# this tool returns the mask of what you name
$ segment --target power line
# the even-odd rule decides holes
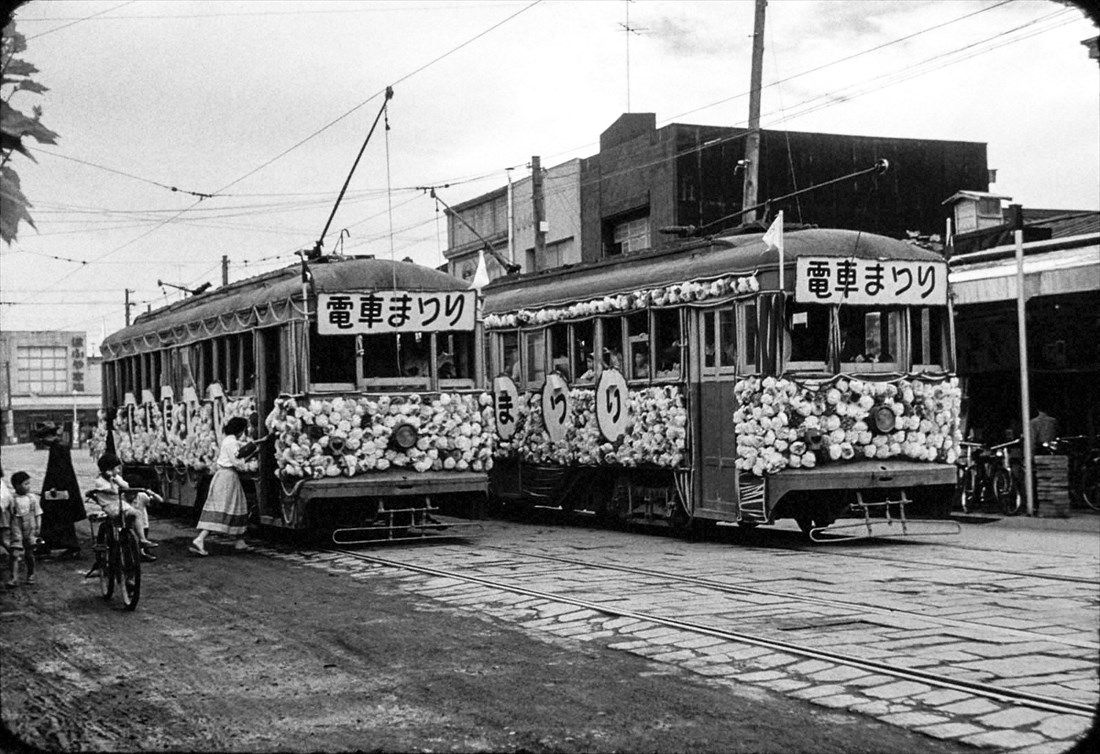
[[[502,2],[500,3],[464,3],[457,5],[412,6],[402,3],[384,7],[279,11],[250,11],[235,13],[154,14],[140,14],[120,15],[96,19],[102,21],[127,20],[139,20],[206,18],[273,16],[340,14],[399,12],[447,10],[494,7],[519,4]],[[20,23],[74,20],[74,17],[43,17],[20,19]],[[75,18],[76,21],[92,20],[92,16],[84,18]]]
[[[120,170],[89,161],[46,150],[36,146],[33,151],[39,153],[97,168],[104,171],[126,177],[166,189],[172,192],[177,192],[187,194],[201,198],[212,198],[214,194],[199,192],[180,188],[142,177]]]
[[[76,19],[71,22],[39,33],[31,36],[25,37],[26,42],[75,25],[84,21],[88,21],[133,3],[136,0],[127,0],[127,1],[113,7],[85,17]],[[24,21],[20,17],[19,22]]]

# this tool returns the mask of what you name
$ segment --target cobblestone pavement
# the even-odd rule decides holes
[[[748,547],[721,542],[688,542],[660,536],[602,530],[487,522],[480,538],[425,547],[396,545],[361,551],[366,556],[460,575],[411,572],[341,553],[296,553],[264,548],[272,556],[361,579],[396,578],[404,589],[458,610],[485,614],[519,626],[545,640],[571,643],[595,641],[660,662],[672,663],[721,684],[752,684],[838,710],[849,710],[931,736],[976,746],[1035,753],[1064,751],[1089,730],[1091,716],[1035,708],[1012,700],[895,676],[873,670],[648,620],[664,618],[722,632],[732,632],[961,681],[1094,706],[1100,698],[1097,594],[1100,560],[1095,553],[1061,551],[1053,539],[1048,551],[998,551],[996,532],[917,544],[887,542],[814,548]],[[473,583],[470,578],[498,582],[509,588]]]

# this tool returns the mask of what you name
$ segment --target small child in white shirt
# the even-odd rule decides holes
[[[41,529],[42,510],[38,496],[31,492],[30,475],[20,470],[12,475],[11,479],[14,495],[4,497],[3,503],[0,507],[0,535],[10,555],[10,576],[6,583],[10,587],[16,586],[18,581],[19,562],[24,561],[27,570],[26,583],[34,585],[36,578],[34,548]]]

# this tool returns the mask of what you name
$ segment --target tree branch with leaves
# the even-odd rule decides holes
[[[22,191],[19,177],[11,158],[17,153],[35,161],[23,140],[32,139],[42,144],[56,144],[58,135],[41,123],[42,107],[34,104],[29,115],[13,106],[12,99],[20,92],[41,96],[48,89],[31,78],[38,70],[33,64],[15,56],[27,50],[26,39],[15,28],[15,21],[9,20],[3,28],[0,52],[0,123],[0,239],[9,244],[17,238],[20,222],[36,227],[29,211],[32,205]]]

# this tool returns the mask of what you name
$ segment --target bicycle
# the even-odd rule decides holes
[[[101,594],[105,601],[109,602],[118,586],[125,611],[132,611],[136,609],[140,595],[141,579],[141,547],[137,536],[130,526],[133,514],[122,516],[122,497],[135,495],[146,490],[135,488],[119,492],[117,503],[109,508],[99,501],[100,490],[89,490],[85,495],[101,507],[102,511],[90,513],[88,517],[90,526],[97,522],[101,522],[97,530],[93,532],[93,548],[94,561],[85,578],[98,575]]]
[[[1100,510],[1100,448],[1091,445],[1088,435],[1058,437],[1042,445],[1042,449],[1051,454],[1068,456],[1068,484],[1071,501],[1079,507],[1083,506],[1093,510]]]
[[[964,450],[959,462],[960,478],[957,492],[961,508],[964,513],[972,513],[989,500],[1005,515],[1015,515],[1021,509],[1022,499],[1010,457],[1010,448],[1022,442],[1018,439],[992,446],[969,442],[960,443]]]

